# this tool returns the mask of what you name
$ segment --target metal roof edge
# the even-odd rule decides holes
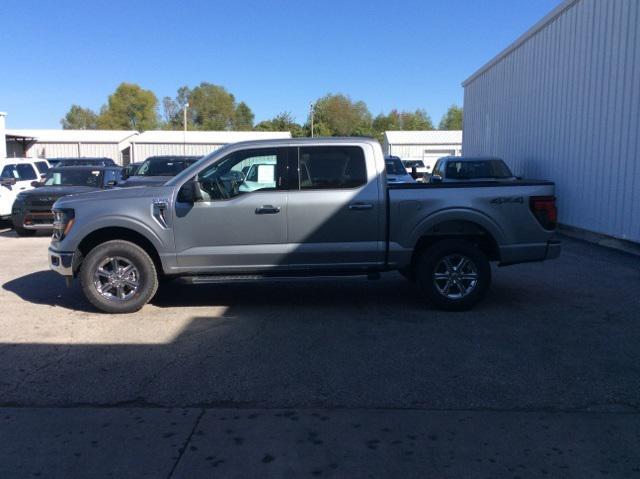
[[[497,64],[548,25],[570,8],[581,0],[563,0],[563,2],[556,7],[549,13],[507,47],[486,63],[468,78],[461,83],[464,88],[470,83]]]

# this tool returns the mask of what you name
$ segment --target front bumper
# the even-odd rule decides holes
[[[73,267],[74,253],[70,252],[60,252],[49,248],[48,253],[48,257],[49,265],[50,269],[58,273],[63,276],[73,277]]]

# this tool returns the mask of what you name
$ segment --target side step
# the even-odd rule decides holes
[[[335,280],[339,279],[359,277],[365,277],[369,280],[378,280],[382,277],[378,271],[373,273],[332,274],[322,275],[290,275],[286,276],[278,275],[208,275],[183,276],[178,279],[181,281],[190,284],[218,284],[260,282],[258,281],[282,282],[296,280],[294,281],[306,280],[331,279]]]

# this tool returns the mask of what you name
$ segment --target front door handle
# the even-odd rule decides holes
[[[351,210],[369,210],[373,208],[373,204],[367,203],[352,203],[347,207]]]
[[[278,207],[270,205],[263,205],[263,206],[256,208],[255,213],[258,214],[276,214],[280,212],[280,207]]]

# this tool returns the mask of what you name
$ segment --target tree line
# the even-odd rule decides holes
[[[223,87],[205,81],[194,87],[184,86],[178,89],[175,98],[164,97],[161,103],[162,114],[158,114],[160,103],[154,93],[132,83],[121,83],[98,112],[73,104],[61,122],[63,129],[117,129],[142,131],[155,129],[178,130],[183,128],[183,109],[187,105],[187,129],[192,130],[275,131],[290,131],[294,137],[311,136],[312,120],[310,112],[305,124],[297,123],[290,112],[283,112],[270,119],[254,124],[255,117],[249,106],[243,101],[238,102],[235,97]],[[426,110],[405,111],[391,110],[388,114],[381,113],[374,117],[363,101],[353,101],[349,96],[342,94],[328,94],[313,102],[313,136],[372,136],[381,140],[384,131],[395,130],[434,130],[434,125]],[[462,130],[463,110],[453,104],[439,122],[438,130]]]

